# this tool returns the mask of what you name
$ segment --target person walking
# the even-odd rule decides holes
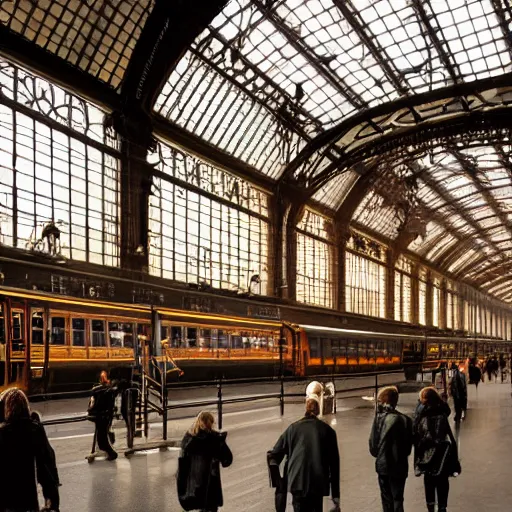
[[[467,386],[466,377],[459,369],[456,363],[452,363],[451,369],[452,371],[452,377],[450,383],[450,394],[452,397],[454,402],[455,414],[454,421],[457,423],[465,418],[467,407]]]
[[[214,430],[214,416],[208,412],[200,412],[192,427],[185,435],[181,444],[181,453],[178,464],[177,486],[179,501],[185,511],[198,510],[202,512],[217,512],[218,508],[223,506],[223,498],[220,474],[220,465],[225,468],[232,464],[233,456],[226,442],[227,433],[221,433]]]
[[[318,399],[309,396],[306,400],[305,416],[288,427],[268,455],[269,460],[279,465],[286,456],[287,462],[286,478],[288,491],[292,494],[294,512],[323,512],[323,498],[331,494],[334,504],[334,511],[340,512],[340,470],[339,453],[336,432],[328,425],[319,419],[320,407]]]
[[[100,375],[100,383],[93,388],[87,413],[89,420],[95,423],[95,437],[99,450],[103,451],[107,453],[107,460],[112,461],[117,459],[118,455],[112,445],[115,441],[115,437],[111,431],[111,428],[114,415],[116,392],[111,383],[106,372],[102,371]]]
[[[477,390],[480,382],[482,378],[482,372],[480,367],[476,358],[471,358],[469,362],[468,368],[469,384],[474,384]]]
[[[398,389],[393,385],[380,390],[377,397],[377,407],[369,441],[370,454],[376,459],[375,464],[381,495],[382,507],[384,512],[404,512],[404,493],[405,485],[408,474],[408,457],[412,450],[412,420],[396,410],[399,397]]]
[[[421,390],[419,397],[420,402],[417,408],[413,424],[414,454],[414,463],[416,476],[424,475],[424,482],[425,496],[428,512],[434,512],[437,496],[438,512],[446,512],[447,508],[449,491],[449,477],[458,475],[461,471],[458,455],[457,445],[449,424],[448,419],[451,412],[449,406],[444,402],[435,388],[428,387]]]
[[[3,462],[0,466],[0,512],[18,512],[39,511],[37,483],[41,484],[45,505],[44,510],[58,511],[60,502],[59,495],[59,478],[53,451],[49,443],[43,427],[38,421],[34,421],[31,417],[28,399],[22,391],[16,388],[11,388],[3,393],[1,397],[4,408],[4,422],[0,427],[0,457]]]
[[[503,353],[501,353],[499,357],[499,365],[501,376],[501,382],[503,383],[507,378],[507,362],[505,358]]]

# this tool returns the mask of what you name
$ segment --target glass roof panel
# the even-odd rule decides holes
[[[89,0],[87,2],[75,0],[59,0],[49,1],[19,0],[0,2],[0,21],[12,30],[43,48],[116,88],[120,86],[133,51],[148,17],[153,8],[155,0],[133,0],[119,1]]]
[[[313,197],[313,199],[336,211],[343,202],[350,191],[356,182],[359,176],[357,172],[353,171],[349,171],[336,177],[336,178],[329,182],[329,186],[321,188]]]

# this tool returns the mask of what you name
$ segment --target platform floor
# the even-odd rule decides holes
[[[79,450],[70,450],[69,445],[61,441],[54,441],[63,485],[61,489],[62,512],[73,511],[137,512],[180,511],[175,489],[175,479],[178,451],[141,453],[129,459],[121,458],[112,463],[100,460],[91,465],[87,464]],[[512,401],[510,384],[482,384],[477,391],[471,386],[467,419],[461,426],[459,439],[463,471],[460,477],[451,480],[449,512],[487,512],[509,510],[512,497],[512,487],[510,483],[510,465],[512,461]],[[285,428],[294,420],[301,416],[301,405],[288,405],[284,419],[279,417],[277,408],[273,406],[254,411],[241,411],[230,417],[228,441],[234,453],[234,464],[222,473],[225,501],[223,512],[273,511],[273,491],[269,488],[265,454]],[[342,472],[342,510],[353,512],[377,512],[381,509],[373,458],[368,453],[368,436],[373,416],[373,404],[360,398],[352,398],[338,401],[339,411],[336,417],[326,418],[337,431],[340,448]],[[407,483],[405,507],[408,511],[425,511],[422,480],[411,475]],[[412,413],[418,395],[402,395],[400,406],[403,412]],[[191,420],[177,420],[173,432],[185,431]],[[324,510],[330,510],[330,502],[325,500]]]

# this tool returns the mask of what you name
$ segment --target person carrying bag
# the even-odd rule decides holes
[[[416,476],[424,476],[425,495],[428,512],[434,512],[437,494],[438,512],[446,512],[449,492],[449,477],[458,476],[461,472],[461,467],[458,456],[457,444],[447,418],[451,412],[449,407],[441,398],[435,388],[429,387],[423,389],[420,393],[420,402],[417,409],[413,427],[414,445],[415,449],[414,460]]]
[[[180,456],[178,460],[177,487],[179,503],[185,511],[199,510],[203,512],[216,512],[223,504],[222,488],[220,474],[220,466],[227,467],[231,465],[233,458],[231,451],[226,443],[227,433],[221,433],[213,430],[214,418],[210,412],[201,412],[196,419],[192,427],[182,440]]]

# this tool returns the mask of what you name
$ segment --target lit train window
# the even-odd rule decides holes
[[[109,322],[108,326],[109,330],[110,344],[111,348],[133,348],[133,324],[129,323]]]
[[[322,341],[323,355],[325,359],[332,359],[333,355],[332,352],[332,346],[330,340],[328,339],[323,338]]]
[[[212,335],[212,330],[208,329],[200,329],[199,332],[200,332],[199,337],[199,347],[204,350],[204,349],[208,349],[213,348]]]
[[[66,323],[66,319],[63,317],[51,317],[51,342],[49,342],[53,345],[59,345],[61,346],[66,345],[66,329],[65,331]]]
[[[91,323],[92,343],[90,344],[94,347],[107,347],[106,341],[105,332],[105,322],[102,320],[92,320]]]
[[[43,345],[44,341],[44,322],[43,315],[42,311],[36,311],[32,313],[32,344],[37,345]]]
[[[197,329],[195,328],[187,328],[186,331],[186,346],[189,348],[195,348],[197,345]]]
[[[221,349],[228,349],[229,347],[229,336],[226,330],[218,330],[218,348]]]
[[[0,305],[0,341],[1,345],[6,343],[5,334],[5,320],[3,312],[3,309]]]
[[[72,345],[78,347],[85,347],[85,319],[81,319],[73,318],[72,321]]]
[[[320,343],[320,339],[316,338],[310,338],[309,342],[310,348],[310,358],[320,358],[321,356]]]
[[[180,348],[183,346],[182,329],[181,327],[171,327],[171,347],[176,348]]]

